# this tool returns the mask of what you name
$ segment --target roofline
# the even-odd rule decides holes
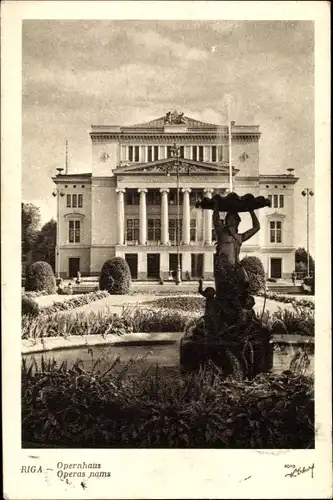
[[[80,174],[62,174],[51,177],[54,183],[62,183],[67,182],[71,180],[79,180],[81,179],[86,182],[91,181],[92,175],[92,173],[82,173]]]

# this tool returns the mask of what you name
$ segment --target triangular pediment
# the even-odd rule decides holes
[[[145,175],[176,175],[177,171],[177,161],[179,164],[179,173],[184,174],[207,175],[212,174],[229,175],[229,166],[226,164],[215,164],[186,159],[178,159],[168,158],[146,163],[127,164],[123,164],[119,166],[113,171],[114,175],[138,175],[136,174]],[[233,176],[239,171],[233,166]]]
[[[183,125],[189,128],[213,128],[218,126],[215,124],[207,123],[184,115],[184,113],[176,111],[169,111],[165,116],[143,123],[136,124],[129,127],[132,128],[143,128],[145,129],[154,128],[154,129],[172,125]]]

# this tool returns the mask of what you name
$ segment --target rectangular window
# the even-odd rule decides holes
[[[198,147],[199,151],[199,161],[203,161],[204,159],[204,147],[202,146],[200,146]]]
[[[159,159],[159,146],[154,146],[154,159],[155,161]]]
[[[80,243],[80,229],[81,229],[80,225],[80,221],[76,220],[70,220],[69,223],[69,243]]]
[[[280,208],[284,208],[284,195],[279,195],[279,204]]]
[[[197,161],[198,155],[198,150],[197,146],[192,146],[192,159],[196,161]]]
[[[148,219],[148,240],[151,241],[160,241],[161,239],[161,220],[159,219]]]
[[[282,243],[282,222],[280,221],[270,221],[270,243]]]
[[[128,149],[128,157],[130,162],[133,162],[133,146],[129,146]]]
[[[184,146],[180,146],[180,158],[184,158],[185,156],[184,157],[185,153],[185,149]]]
[[[148,146],[148,157],[147,161],[150,162],[152,162],[152,146]]]
[[[138,241],[139,239],[139,219],[127,219],[126,224],[127,224],[126,229],[126,237],[127,241]]]
[[[156,189],[149,189],[147,195],[147,205],[160,205],[161,201],[161,193]]]
[[[139,146],[135,146],[135,162],[139,162],[140,160],[140,148]]]
[[[83,207],[83,196],[84,195],[80,194],[78,196],[78,207],[81,208]]]
[[[202,190],[198,189],[192,189],[192,190],[190,193],[190,203],[191,205],[195,205],[196,202],[202,200],[203,196],[203,194]]]
[[[75,194],[73,195],[72,196],[72,207],[75,208],[77,207],[77,195]]]
[[[139,205],[139,194],[137,190],[135,189],[127,189],[125,195],[125,204],[128,205]]]
[[[270,207],[273,207],[273,196],[272,195],[268,195],[268,198],[270,202]]]
[[[282,243],[282,223],[279,221],[277,221],[276,224],[276,242],[278,243]]]
[[[69,194],[67,194],[66,198],[67,202],[66,200],[66,205],[67,207],[71,207],[71,195]]]
[[[80,241],[80,221],[74,221],[75,223],[74,227],[75,229],[75,236],[74,234],[75,243],[79,243]]]
[[[191,219],[190,224],[190,240],[191,242],[195,242],[196,240],[196,219]]]
[[[276,194],[274,194],[273,199],[274,200],[273,203],[274,208],[278,208],[278,195]]]
[[[171,245],[177,245],[178,237],[177,239],[178,230],[179,228],[179,242],[181,241],[182,235],[182,222],[181,218],[178,222],[178,219],[169,219],[169,238]],[[179,221],[179,225],[178,227],[178,223]]]
[[[212,162],[216,162],[217,160],[217,148],[216,146],[212,146],[211,150],[212,158]]]

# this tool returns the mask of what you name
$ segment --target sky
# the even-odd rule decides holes
[[[260,173],[286,173],[287,168],[295,168],[295,176],[300,178],[295,187],[295,246],[306,246],[306,201],[300,193],[305,187],[314,188],[314,36],[313,22],[308,21],[96,21],[24,20],[23,25],[22,63],[23,67],[23,83],[22,199],[40,207],[43,223],[56,215],[56,204],[52,194],[54,186],[51,177],[65,162],[65,141],[68,140],[70,173],[91,172],[91,144],[89,133],[92,124],[108,124],[129,125],[146,121],[164,116],[167,111],[176,109],[193,118],[217,124],[227,124],[226,96],[231,96],[231,119],[239,125],[259,125],[262,135],[260,141]],[[314,200],[311,201],[310,228],[314,228]],[[310,234],[310,251],[314,254],[314,230]]]

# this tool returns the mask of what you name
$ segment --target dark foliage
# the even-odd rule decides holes
[[[113,257],[105,262],[103,266],[100,274],[99,283],[100,290],[107,290],[110,294],[115,295],[124,295],[129,293],[130,289],[131,282],[131,278],[130,269],[126,260],[120,257]]]
[[[261,261],[258,257],[253,256],[244,257],[241,261],[241,265],[245,268],[249,278],[249,294],[256,294],[261,291],[265,290],[265,273],[263,265]]]
[[[304,278],[303,282],[305,285],[310,287],[310,293],[313,295],[315,292],[315,279],[314,277],[310,277],[308,278]]]
[[[301,247],[296,249],[295,254],[295,268],[297,271],[297,267],[300,271],[304,270],[307,271],[307,256],[308,256],[307,252],[303,247],[302,249]],[[315,269],[315,262],[312,256],[310,254],[309,259],[309,270],[311,275],[314,273]]]
[[[33,246],[33,251],[40,256],[40,260],[44,260],[50,264],[53,270],[55,270],[55,258],[56,236],[56,220],[52,219],[44,224],[38,234],[35,242]]]
[[[56,293],[56,282],[54,274],[52,268],[47,262],[39,261],[30,265],[27,270],[25,286],[25,291],[44,291],[52,294]]]
[[[39,313],[39,307],[36,301],[32,298],[25,295],[23,295],[21,301],[21,314],[27,316],[32,317],[36,317]]]
[[[102,374],[95,368],[92,373],[85,372],[79,363],[69,370],[64,364],[58,368],[55,363],[42,361],[41,368],[24,363],[22,369],[22,435],[23,447],[40,446],[67,448],[203,448],[248,449],[266,448],[275,449],[305,449],[314,447],[314,391],[312,378],[291,373],[280,375],[260,375],[250,382],[222,378],[214,366],[195,375],[181,376],[177,373],[162,373],[156,369],[129,375],[116,359],[112,366]]]
[[[22,257],[24,257],[28,252],[32,250],[38,234],[38,229],[40,222],[41,217],[40,214],[40,209],[34,205],[30,203],[21,203],[21,218],[22,240]]]

